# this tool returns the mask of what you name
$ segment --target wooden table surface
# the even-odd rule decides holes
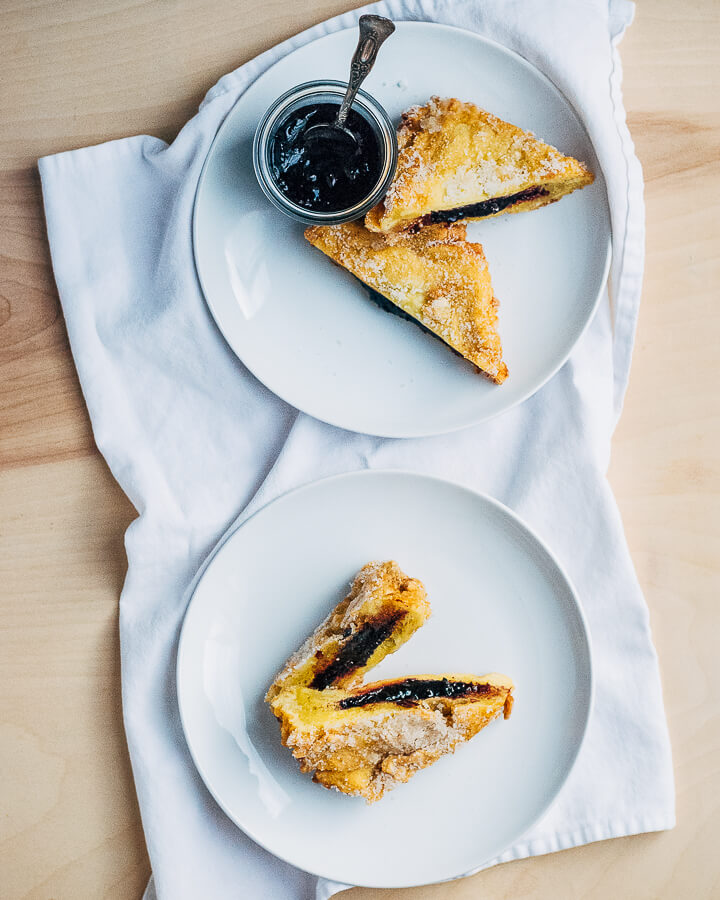
[[[125,566],[123,535],[135,512],[111,477],[95,447],[70,354],[49,261],[35,160],[42,155],[141,132],[171,139],[218,77],[274,43],[358,2],[323,0],[305,2],[234,0],[0,0],[0,635],[0,897],[5,898],[138,900],[150,873],[121,723],[117,610]],[[720,53],[720,7],[712,0],[643,0],[622,47],[629,123],[645,170],[648,227],[646,280],[629,393],[614,443],[610,477],[620,505],[635,565],[647,598],[662,671],[677,776],[678,826],[673,832],[613,840],[500,867],[450,885],[389,892],[355,889],[351,900],[469,898],[676,900],[720,897],[720,667],[719,488],[720,387],[718,366],[720,291]]]

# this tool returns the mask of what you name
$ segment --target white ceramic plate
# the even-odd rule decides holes
[[[346,79],[349,60],[357,40],[356,28],[331,34],[294,51],[258,79],[235,105],[213,143],[199,184],[194,215],[194,249],[199,278],[210,309],[232,349],[260,381],[289,403],[322,420],[349,429],[382,436],[412,437],[452,431],[494,416],[530,396],[560,368],[591,318],[606,280],[610,248],[610,225],[604,181],[589,138],[577,116],[558,90],[523,58],[494,43],[463,30],[427,23],[399,22],[365,85],[395,120],[411,104],[424,102],[433,94],[467,99],[522,127],[586,162],[597,176],[594,185],[541,210],[472,224],[468,235],[484,245],[500,307],[499,326],[510,376],[502,386],[493,385],[430,335],[374,306],[360,283],[305,242],[302,227],[271,207],[256,183],[251,160],[252,139],[258,120],[277,96],[298,83],[320,77]]]
[[[401,472],[361,472],[320,481],[284,496],[251,518],[220,547],[199,579],[183,625],[177,671],[181,717],[192,756],[205,783],[227,815],[262,846],[302,869],[353,884],[381,887],[411,886],[457,877],[483,864],[516,840],[547,809],[567,777],[583,739],[591,702],[591,663],[586,627],[572,588],[557,562],[534,534],[500,503],[449,482]],[[371,559],[396,559],[405,571],[425,582],[433,616],[407,644],[373,670],[372,678],[447,671],[504,672],[515,680],[515,707],[510,720],[493,722],[477,737],[371,806],[314,784],[280,742],[279,727],[262,698],[268,686],[288,656],[340,600],[358,569]]]

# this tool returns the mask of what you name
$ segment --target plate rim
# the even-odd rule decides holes
[[[564,582],[580,626],[584,654],[587,661],[587,700],[579,737],[562,779],[557,788],[538,813],[512,841],[489,856],[479,860],[470,870],[448,874],[435,881],[393,881],[387,884],[366,879],[352,886],[379,889],[396,889],[416,887],[455,880],[473,874],[520,839],[542,819],[556,800],[574,770],[580,753],[585,743],[595,703],[595,676],[591,636],[588,621],[572,581],[553,551],[531,526],[509,507],[492,496],[455,480],[417,472],[407,469],[371,468],[340,473],[316,479],[288,490],[256,510],[238,525],[232,525],[218,541],[201,565],[186,591],[188,599],[178,634],[175,665],[176,695],[183,736],[195,769],[209,794],[225,816],[251,840],[278,859],[312,875],[330,880],[344,882],[340,875],[304,868],[300,863],[284,854],[279,853],[257,838],[253,832],[241,824],[211,786],[196,751],[183,707],[183,663],[187,652],[187,628],[197,591],[205,573],[225,544],[247,524],[274,505],[327,483],[379,475],[423,480],[458,489],[487,504],[508,517],[531,538],[537,548],[544,552]]]
[[[472,416],[466,422],[448,427],[427,427],[358,431],[353,425],[339,421],[333,416],[320,416],[287,398],[285,390],[279,391],[272,387],[236,352],[203,281],[198,248],[198,207],[208,168],[216,148],[231,120],[237,106],[249,91],[264,79],[275,67],[297,51],[318,41],[354,29],[355,25],[329,32],[290,50],[286,55],[277,60],[252,82],[236,99],[222,121],[207,151],[197,183],[193,201],[191,235],[194,267],[202,295],[216,325],[229,349],[253,377],[268,390],[289,406],[326,424],[356,433],[385,438],[408,439],[454,433],[495,418],[522,404],[545,386],[565,364],[587,331],[596,314],[608,282],[612,256],[612,222],[605,173],[583,118],[565,93],[543,72],[518,52],[493,39],[459,26],[436,22],[400,19],[397,23],[412,29],[426,29],[463,33],[508,55],[549,85],[569,107],[592,148],[602,174],[603,204],[608,224],[607,239],[602,274],[596,294],[585,321],[566,352],[544,378],[510,403],[498,410]]]

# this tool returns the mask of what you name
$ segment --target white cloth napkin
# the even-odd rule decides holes
[[[457,0],[453,3],[391,0],[373,9],[398,20],[427,18],[480,32],[520,52],[550,77],[581,113],[594,143],[608,184],[613,224],[612,304],[604,302],[565,367],[532,399],[492,421],[449,436],[405,441],[378,439],[329,427],[287,406],[258,383],[228,349],[207,311],[195,273],[191,244],[191,213],[198,175],[215,132],[237,99],[259,74],[292,49],[323,34],[356,24],[358,10],[296,36],[221,79],[171,146],[150,136],[139,136],[41,159],[40,165],[52,259],[73,353],[99,448],[140,515],[127,532],[128,571],[120,606],[123,700],[126,731],[157,895],[163,900],[245,898],[308,898],[317,880],[272,857],[240,832],[215,805],[192,765],[179,724],[174,673],[176,642],[193,576],[218,539],[232,524],[292,487],[329,474],[367,467],[400,468],[449,477],[497,497],[515,510],[543,536],[567,568],[579,592],[590,625],[596,670],[596,702],[587,739],[570,779],[546,817],[495,863],[611,837],[669,828],[675,823],[672,766],[657,665],[645,606],[628,553],[618,513],[605,478],[611,437],[627,381],[642,275],[644,231],[641,171],[625,124],[616,45],[633,15],[627,0]],[[326,898],[342,886],[320,882],[316,896]]]

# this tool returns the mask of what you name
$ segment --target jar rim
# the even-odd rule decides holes
[[[293,202],[277,186],[271,174],[269,161],[270,141],[278,120],[297,101],[325,94],[340,97],[344,95],[348,84],[337,80],[316,80],[302,83],[285,92],[272,103],[261,119],[256,130],[253,143],[253,163],[257,180],[263,192],[273,205],[292,218],[308,224],[339,224],[360,218],[384,196],[394,175],[397,162],[397,145],[396,132],[385,110],[376,99],[360,89],[352,105],[370,124],[378,139],[382,156],[382,165],[378,180],[370,193],[351,207],[334,211],[317,211],[309,210]]]

